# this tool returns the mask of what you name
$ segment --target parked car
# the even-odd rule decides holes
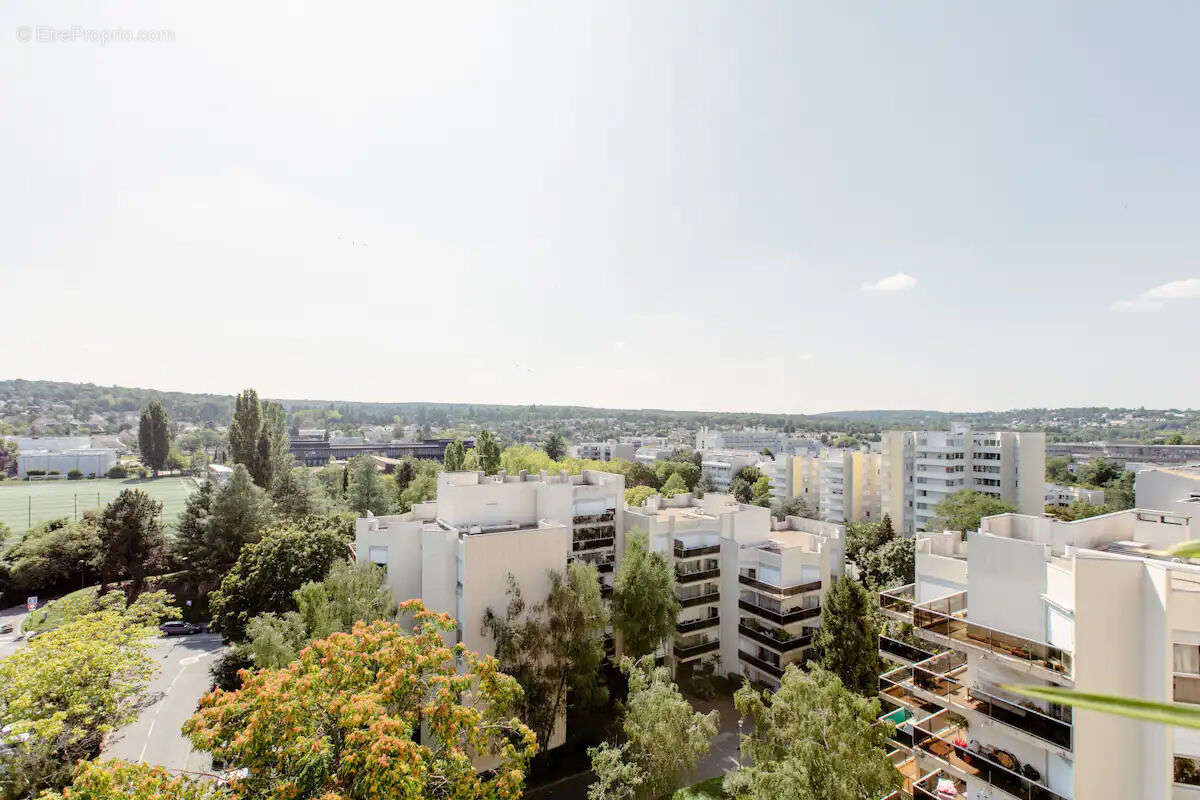
[[[1,625],[0,626],[0,634],[5,634],[12,633],[14,629],[12,624],[6,623]]]
[[[191,635],[201,632],[201,627],[195,624],[182,621],[174,620],[165,622],[159,626],[160,630],[164,636],[181,635]]]

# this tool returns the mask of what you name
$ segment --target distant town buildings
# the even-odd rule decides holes
[[[709,485],[717,492],[727,492],[733,479],[743,468],[757,465],[762,456],[752,451],[720,450],[704,450],[701,455],[701,477],[709,481]]]
[[[1067,507],[1077,502],[1098,506],[1105,503],[1104,489],[1088,489],[1076,486],[1068,486],[1051,483],[1045,483],[1045,506]]]
[[[782,451],[783,435],[778,432],[764,429],[740,430],[711,430],[706,426],[702,426],[696,434],[695,441],[695,449],[699,451],[717,450],[722,451],[748,451],[760,453],[766,448],[772,452]]]
[[[1183,464],[1190,462],[1200,461],[1200,445],[1161,445],[1130,443],[1091,442],[1051,442],[1046,445],[1046,457],[1069,457],[1078,461],[1086,461],[1099,457],[1107,458],[1123,462],[1144,462],[1160,465]]]
[[[634,461],[636,448],[633,443],[620,443],[614,440],[610,440],[602,442],[583,442],[572,446],[573,456],[580,459],[602,461],[621,460]]]
[[[333,460],[346,460],[362,454],[378,455],[394,459],[409,457],[442,461],[446,446],[454,439],[446,438],[432,438],[413,441],[367,442],[361,437],[327,437],[324,430],[304,430],[290,438],[290,449],[296,463],[305,466],[323,466]],[[474,438],[463,439],[464,448],[474,448]]]

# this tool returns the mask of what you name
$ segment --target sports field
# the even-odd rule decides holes
[[[193,478],[173,476],[147,480],[129,479],[64,480],[32,482],[11,480],[0,481],[0,522],[5,524],[16,534],[47,520],[64,517],[72,519],[79,518],[86,510],[102,508],[125,488],[138,488],[163,504],[163,521],[169,527],[173,527],[178,515],[183,511],[188,497],[198,486]]]

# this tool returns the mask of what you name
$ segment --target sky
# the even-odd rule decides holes
[[[1200,92],[1193,54],[1200,4],[700,2],[502,3],[109,2],[102,4],[17,0],[0,5],[0,259],[0,376],[227,393],[252,385],[269,398],[545,404],[803,413],[866,408],[993,410],[1035,406],[1197,407],[1200,327]]]

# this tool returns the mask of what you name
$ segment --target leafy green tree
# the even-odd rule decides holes
[[[755,483],[752,488],[752,500],[753,504],[764,507],[770,507],[771,495],[771,488],[769,476],[763,475]]]
[[[168,609],[166,593],[146,593],[127,608],[121,593],[111,593],[83,607],[83,602],[64,624],[42,634],[0,662],[0,726],[5,732],[5,747],[0,750],[0,793],[5,797],[35,797],[42,789],[54,789],[69,784],[76,761],[97,757],[104,734],[136,719],[139,701],[158,665],[150,650],[157,623],[178,610]]]
[[[253,483],[245,466],[238,463],[226,484],[209,496],[207,509],[203,508],[203,498],[196,498],[195,508],[190,500],[185,511],[177,551],[193,585],[205,593],[219,585],[222,577],[237,560],[244,546],[260,540],[263,530],[274,520],[271,505],[265,493]]]
[[[1106,504],[1114,510],[1124,510],[1134,507],[1135,499],[1134,483],[1136,475],[1130,471],[1125,471],[1118,477],[1109,481],[1104,487]]]
[[[212,629],[233,640],[246,639],[246,625],[252,617],[269,612],[280,614],[294,609],[293,592],[309,582],[322,580],[335,562],[346,559],[348,555],[347,543],[340,533],[328,530],[312,532],[290,528],[280,528],[267,531],[260,540],[245,547],[230,571],[225,576],[218,590],[211,595]]]
[[[735,473],[734,478],[739,478],[747,483],[748,485],[753,486],[764,474],[755,466],[744,466]]]
[[[1047,515],[1063,521],[1074,521],[1104,514],[1110,513],[1115,510],[1107,505],[1092,505],[1081,500],[1077,500],[1066,507],[1047,505],[1044,510]]]
[[[655,667],[651,655],[635,663],[629,658],[622,659],[621,668],[629,677],[629,693],[621,726],[626,742],[619,748],[607,743],[588,751],[602,789],[589,793],[589,800],[605,800],[616,797],[653,798],[665,795],[677,787],[681,779],[693,771],[701,758],[709,752],[712,739],[718,731],[719,714],[715,711],[704,714],[696,712],[682,695],[665,667]]]
[[[881,712],[879,701],[861,697],[845,689],[835,674],[818,667],[807,673],[789,665],[777,693],[760,692],[747,683],[735,693],[735,705],[740,714],[751,721],[750,733],[742,736],[741,753],[751,764],[727,773],[722,788],[734,800],[863,800],[882,797],[901,787],[903,780],[887,756],[887,741],[892,726],[875,724]]]
[[[443,462],[445,470],[449,472],[460,471],[463,469],[464,456],[464,447],[462,441],[457,439],[446,445]],[[397,487],[400,492],[407,487],[407,483],[401,488],[399,484],[399,477],[397,477]],[[411,473],[407,479],[411,481]],[[406,462],[400,466],[405,466]],[[411,471],[411,464],[409,468]]]
[[[280,404],[273,402],[263,402],[261,408],[261,425],[256,441],[256,465],[259,472],[252,474],[257,485],[269,490],[277,479],[292,469],[293,463],[286,426],[286,413]]]
[[[673,474],[679,474],[686,487],[685,491],[692,491],[700,479],[701,475],[700,467],[690,461],[671,461],[656,461],[653,468],[659,486],[663,486]]]
[[[621,635],[623,652],[634,657],[653,653],[663,641],[673,634],[681,606],[675,593],[675,578],[672,566],[662,554],[649,550],[647,532],[634,529],[627,534],[625,554],[616,572],[611,603],[613,628]]]
[[[166,466],[170,443],[168,415],[159,398],[153,398],[141,413],[139,424],[138,445],[143,463],[152,469],[156,474]]]
[[[70,522],[66,519],[52,520],[28,530],[4,555],[4,565],[9,575],[8,584],[14,591],[47,594],[72,588],[81,588],[98,580],[99,576],[96,567],[101,551],[98,520],[90,511],[79,522]],[[0,526],[0,542],[7,530]]]
[[[836,579],[824,598],[821,624],[814,640],[820,666],[835,674],[847,689],[869,697],[876,695],[880,670],[878,639],[883,627],[883,618],[878,605],[877,595],[849,576]]]
[[[362,516],[369,512],[377,516],[387,513],[391,505],[388,488],[377,468],[374,459],[369,455],[364,454],[352,458],[349,465],[350,473],[348,495],[348,501],[350,508]]]
[[[437,476],[440,469],[439,462],[421,459],[416,462],[416,474],[407,487],[400,495],[401,509],[405,511],[410,510],[415,504],[435,499],[437,495]]]
[[[535,475],[541,471],[555,471],[559,470],[559,465],[549,457],[545,451],[540,448],[523,445],[518,445],[504,449],[500,455],[499,469],[503,469],[509,474],[518,474],[523,470]]]
[[[567,445],[564,436],[559,432],[553,432],[543,444],[543,449],[549,458],[553,461],[558,461],[565,457]]]
[[[260,474],[258,441],[262,426],[262,408],[256,391],[250,387],[236,397],[235,408],[228,430],[230,457],[233,463],[244,465],[253,478]]]
[[[485,474],[490,475],[495,474],[500,468],[500,448],[493,434],[487,429],[482,429],[476,439],[476,452],[479,468],[483,470]]]
[[[771,507],[771,515],[779,519],[783,519],[789,516],[794,516],[812,519],[818,519],[818,512],[808,503],[802,498],[797,497]]]
[[[672,473],[660,490],[663,496],[669,498],[688,491],[686,483],[679,473]]]
[[[1087,462],[1078,469],[1078,476],[1081,483],[1097,487],[1103,487],[1122,476],[1125,472],[1123,465],[1118,461],[1102,457],[1098,457]]]
[[[1069,469],[1072,459],[1068,456],[1063,456],[1059,457],[1053,457],[1045,459],[1045,470],[1046,480],[1053,483],[1062,484],[1069,484],[1075,480]]]
[[[1017,507],[986,494],[969,490],[959,490],[936,505],[934,509],[937,516],[927,524],[927,531],[953,530],[965,532],[978,531],[982,517],[1015,512]]]
[[[195,747],[246,773],[230,779],[229,788],[234,800],[285,796],[292,800],[392,798],[399,800],[450,798],[457,800],[516,800],[522,793],[525,769],[536,748],[534,734],[513,715],[522,691],[515,680],[499,671],[495,658],[479,656],[460,645],[446,646],[442,636],[458,627],[452,618],[426,611],[419,601],[408,601],[400,607],[416,619],[412,632],[389,622],[358,623],[350,634],[339,633],[315,642],[283,670],[260,670],[248,676],[238,692],[213,691],[202,700],[199,711],[183,727]],[[479,773],[473,759],[486,759],[496,767]]]
[[[396,468],[394,477],[398,499],[409,486],[416,475],[416,470],[411,459],[405,458]],[[459,452],[460,455],[458,469],[460,470],[464,469],[465,452],[461,450],[461,441]]]
[[[395,620],[396,607],[384,580],[384,571],[375,565],[335,561],[327,576],[321,581],[307,583],[291,594],[297,609],[280,615],[270,612],[251,618],[247,628],[254,665],[261,668],[282,668],[296,659],[303,648],[313,640],[325,638],[337,632],[350,632],[356,622],[373,622],[377,620]]]
[[[750,504],[753,500],[753,486],[741,477],[734,477],[730,483],[730,494],[740,503]]]
[[[657,493],[657,490],[648,486],[634,486],[625,490],[624,498],[627,505],[637,507],[642,506],[649,497]]]
[[[272,484],[270,493],[277,515],[287,519],[298,519],[308,516],[325,514],[328,510],[328,503],[321,488],[311,470],[305,467],[295,467],[281,473]]]
[[[631,463],[626,475],[626,487],[641,486],[646,486],[657,489],[662,485],[662,481],[659,480],[655,471],[649,466],[641,462],[636,461]]]
[[[120,760],[102,761],[80,761],[72,782],[60,792],[45,793],[38,800],[222,800],[228,796],[223,787],[209,781],[181,774],[177,775],[161,767],[142,763],[132,763]]]
[[[128,579],[127,594],[131,601],[144,589],[146,576],[161,568],[165,564],[166,544],[160,517],[162,506],[140,489],[125,489],[105,507],[99,520],[99,538],[100,550],[98,564],[102,585],[120,579]]]
[[[502,617],[489,607],[482,620],[482,632],[494,637],[496,657],[502,671],[516,678],[524,691],[519,711],[521,719],[536,733],[540,750],[548,749],[556,723],[566,711],[568,689],[572,691],[578,705],[595,707],[606,700],[608,692],[599,684],[599,669],[604,657],[603,638],[608,622],[608,614],[600,595],[598,574],[594,566],[578,561],[568,564],[566,572],[548,571],[551,587],[546,600],[527,607],[518,583],[510,572],[508,579],[508,604]]]

